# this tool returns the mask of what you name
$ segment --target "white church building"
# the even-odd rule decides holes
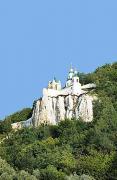
[[[62,88],[61,81],[56,80],[56,78],[53,79],[53,81],[49,81],[48,87],[43,89],[43,96],[46,93],[50,96],[66,95],[71,94],[76,95],[80,95],[82,91],[81,89],[81,85],[79,81],[78,72],[71,67],[69,72],[68,75],[67,80],[65,85],[66,86]]]
[[[86,92],[85,90],[88,89],[97,87],[96,86],[96,85],[91,83],[91,84],[84,85],[82,86],[79,80],[78,71],[73,69],[72,67],[71,67],[68,74],[67,80],[65,85],[66,86],[62,88],[61,81],[56,80],[56,78],[55,78],[51,81],[49,81],[48,87],[43,89],[43,97],[44,95],[48,96],[47,95],[51,97],[55,96],[56,97],[60,95],[73,95],[80,96],[78,95],[82,94]]]

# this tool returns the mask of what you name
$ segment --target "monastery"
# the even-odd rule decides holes
[[[15,129],[19,129],[23,127],[35,126],[36,127],[40,125],[41,124],[50,124],[55,125],[59,123],[61,121],[67,118],[70,119],[74,118],[78,119],[81,118],[84,122],[89,122],[93,120],[93,102],[95,98],[95,97],[90,95],[89,93],[91,90],[96,88],[96,85],[91,83],[92,84],[81,85],[77,70],[75,70],[71,67],[69,71],[67,79],[65,84],[63,88],[60,80],[56,80],[56,78],[55,78],[51,81],[49,81],[47,88],[43,88],[43,97],[36,101],[33,111],[32,118],[29,119],[25,121],[14,123],[12,124],[12,128]]]

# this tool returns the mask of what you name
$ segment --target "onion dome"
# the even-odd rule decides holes
[[[78,75],[78,71],[76,69],[74,72],[74,77],[77,77]]]
[[[70,73],[73,73],[74,72],[73,68],[70,68]]]

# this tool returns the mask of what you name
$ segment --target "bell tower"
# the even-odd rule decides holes
[[[66,87],[70,87],[72,84],[72,80],[74,76],[74,71],[72,67],[72,63],[69,71],[67,80],[66,85]]]
[[[72,88],[72,92],[74,95],[78,95],[81,94],[81,85],[79,81],[78,73],[75,69],[74,74],[74,76],[72,80],[72,84],[73,84]]]

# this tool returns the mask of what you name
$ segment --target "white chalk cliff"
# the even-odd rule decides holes
[[[77,119],[81,119],[86,122],[91,122],[93,119],[93,102],[96,98],[92,95],[90,95],[90,91],[96,87],[96,85],[94,84],[81,85],[79,81],[78,73],[71,68],[69,72],[69,73],[66,84],[64,88],[61,87],[61,82],[56,80],[55,77],[52,83],[50,80],[48,87],[43,89],[43,97],[36,101],[33,110],[32,118],[22,123],[23,125],[21,126],[25,127],[29,125],[32,125],[36,127],[40,125],[41,124],[50,124],[54,125],[59,124],[57,123],[66,119],[71,119],[75,118]],[[13,123],[12,126],[13,128]]]
[[[59,122],[67,118],[70,119],[74,118],[79,119],[80,117],[83,121],[88,122],[92,121],[93,119],[93,102],[94,98],[91,96],[87,94],[83,94],[79,96],[74,95],[70,94],[68,95],[60,95],[56,97],[45,96],[41,99],[36,102],[33,112],[33,114],[32,118],[34,126],[38,126],[41,124],[51,124],[55,125]]]

